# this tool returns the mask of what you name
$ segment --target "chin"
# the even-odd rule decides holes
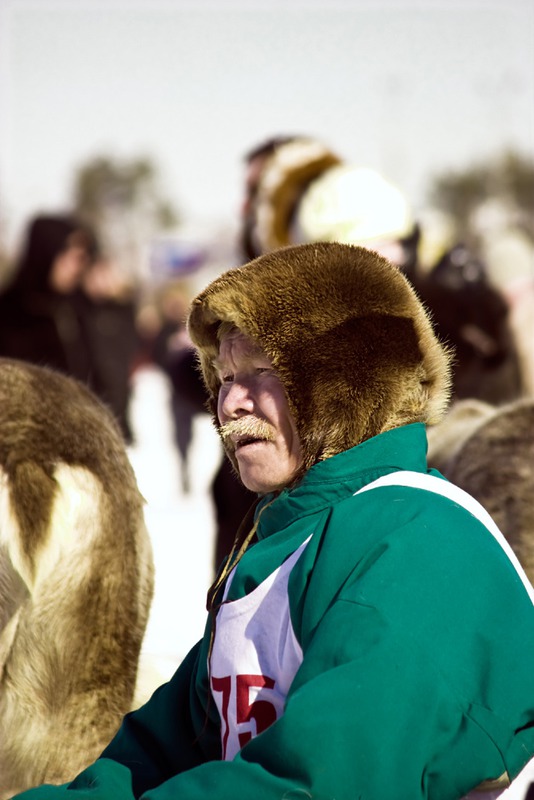
[[[249,476],[240,476],[242,482],[247,489],[259,495],[265,495],[283,489],[290,480],[280,482],[255,479]]]
[[[273,490],[269,487],[267,487],[263,484],[259,484],[253,481],[245,481],[241,480],[246,489],[254,493],[259,495],[263,495],[267,494]]]

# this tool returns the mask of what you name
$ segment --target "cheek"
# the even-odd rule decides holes
[[[263,410],[267,412],[268,419],[275,424],[282,436],[289,454],[299,460],[301,451],[300,443],[300,439],[298,435],[296,425],[290,410],[285,392],[278,381],[274,388],[261,404]]]

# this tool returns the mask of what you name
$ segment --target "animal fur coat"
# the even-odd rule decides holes
[[[526,398],[498,407],[472,400],[459,401],[453,405],[444,420],[428,432],[429,445],[428,458],[430,465],[440,470],[449,480],[462,488],[477,499],[491,515],[511,545],[531,582],[534,580],[534,399]]]
[[[54,371],[20,362],[0,358],[0,798],[11,797],[13,793],[42,782],[61,783],[96,758],[118,728],[124,713],[130,710],[136,681],[138,659],[153,590],[153,556],[143,517],[143,502],[118,428],[107,409],[83,385]]]

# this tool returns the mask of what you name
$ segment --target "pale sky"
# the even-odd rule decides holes
[[[511,147],[534,156],[534,3],[529,0],[504,0],[500,2],[379,0],[234,2],[230,0],[104,1],[0,0],[0,218],[9,238],[16,236],[27,218],[37,211],[67,208],[73,169],[98,153],[127,158],[150,155],[160,167],[164,190],[186,218],[236,220],[241,194],[244,153],[269,135],[285,133],[315,134],[349,162],[377,168],[407,192],[415,205],[422,205],[430,176],[445,169],[457,169]]]

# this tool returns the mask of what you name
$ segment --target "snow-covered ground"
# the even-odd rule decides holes
[[[135,445],[129,451],[140,489],[146,500],[146,520],[153,546],[156,578],[155,593],[142,652],[140,701],[149,696],[159,683],[169,679],[187,652],[202,635],[206,619],[205,600],[207,590],[213,578],[212,566],[215,531],[213,511],[209,488],[221,458],[221,452],[217,436],[207,415],[196,417],[190,461],[191,492],[185,496],[181,489],[180,461],[174,445],[168,381],[163,373],[155,367],[146,367],[137,371],[134,377],[131,419],[135,434]],[[527,789],[534,777],[534,764],[528,766],[509,789],[500,796],[500,800],[525,800]],[[469,799],[492,800],[497,794],[471,794]]]
[[[170,410],[170,389],[166,376],[157,367],[145,367],[135,372],[130,416],[136,442],[128,451],[140,489],[146,500],[145,517],[153,547],[155,567],[155,592],[144,642],[141,662],[142,670],[143,693],[149,693],[159,683],[170,678],[185,655],[202,635],[206,618],[205,600],[207,590],[213,579],[212,567],[215,532],[213,509],[209,488],[221,458],[220,445],[208,415],[199,415],[194,422],[192,451],[190,458],[191,492],[187,494],[182,493],[180,460],[173,439],[173,425]]]

